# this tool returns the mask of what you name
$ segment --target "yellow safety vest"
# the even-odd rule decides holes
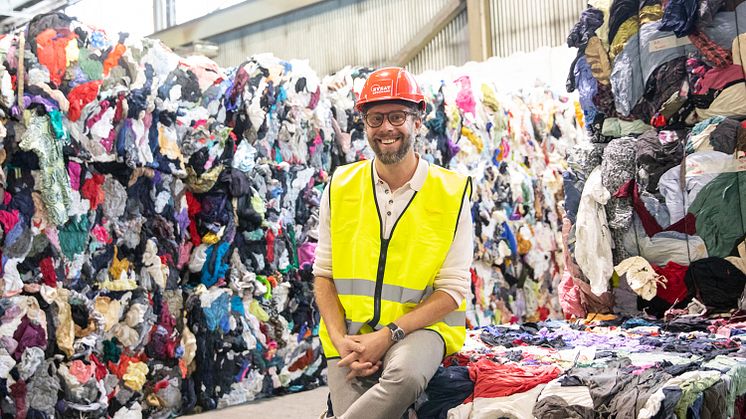
[[[348,335],[368,333],[386,326],[412,310],[433,292],[433,282],[446,257],[453,240],[461,211],[471,211],[461,207],[466,193],[471,194],[471,179],[464,176],[430,164],[427,178],[420,191],[416,192],[400,217],[395,223],[388,241],[383,238],[383,231],[375,193],[372,161],[362,161],[337,168],[332,178],[329,191],[331,217],[330,222],[332,249],[332,275],[345,315]],[[442,337],[446,356],[459,351],[465,341],[465,300],[457,310],[426,328],[436,332]],[[322,319],[319,333],[326,358],[339,357]]]

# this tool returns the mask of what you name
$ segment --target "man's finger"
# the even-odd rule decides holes
[[[346,367],[350,365],[353,362],[357,360],[358,354],[355,352],[353,352],[342,358],[338,364],[339,366]]]
[[[358,371],[363,371],[372,367],[374,365],[370,362],[365,362],[355,361],[350,365],[350,369]]]
[[[379,365],[374,365],[369,368],[368,368],[363,371],[359,371],[358,370],[357,375],[361,377],[366,377],[371,375],[375,373],[379,369]]]

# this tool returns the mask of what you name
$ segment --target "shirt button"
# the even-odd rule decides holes
[[[387,214],[389,216],[391,216],[392,215],[391,211],[388,211]]]
[[[385,194],[388,194],[389,192],[389,190],[384,190]]]
[[[393,200],[389,200],[389,204],[393,204],[394,201]]]

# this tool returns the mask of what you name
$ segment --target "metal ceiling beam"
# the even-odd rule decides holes
[[[205,16],[179,25],[153,33],[147,37],[160,39],[163,43],[172,48],[189,44],[195,40],[204,39],[236,29],[242,28],[265,20],[320,3],[327,0],[249,0],[231,7],[209,14]]]
[[[489,0],[467,0],[467,13],[470,59],[474,61],[484,61],[490,57],[492,50],[491,17]]]
[[[403,67],[414,59],[428,44],[435,36],[439,33],[460,13],[465,9],[466,3],[462,0],[451,0],[425,25],[391,60],[392,65]]]
[[[80,0],[45,0],[40,2],[9,0],[0,0],[0,10],[7,10],[9,13],[0,12],[0,15],[10,16],[4,19],[0,20],[0,26],[6,32],[19,27],[27,23],[36,15],[50,12],[61,9],[76,3]]]

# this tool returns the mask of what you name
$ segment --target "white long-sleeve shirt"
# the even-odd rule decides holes
[[[445,259],[434,281],[433,289],[448,293],[458,305],[469,294],[470,286],[470,269],[473,258],[473,227],[471,213],[470,197],[466,194],[453,241]],[[426,180],[428,172],[428,162],[420,157],[418,165],[412,178],[399,189],[392,191],[388,184],[380,178],[376,170],[373,170],[374,181],[380,216],[383,226],[384,239],[389,239],[393,226],[404,210],[415,192],[420,190]],[[313,270],[315,276],[333,278],[332,271],[332,248],[330,228],[330,211],[327,185],[323,193],[319,210],[318,242]]]

